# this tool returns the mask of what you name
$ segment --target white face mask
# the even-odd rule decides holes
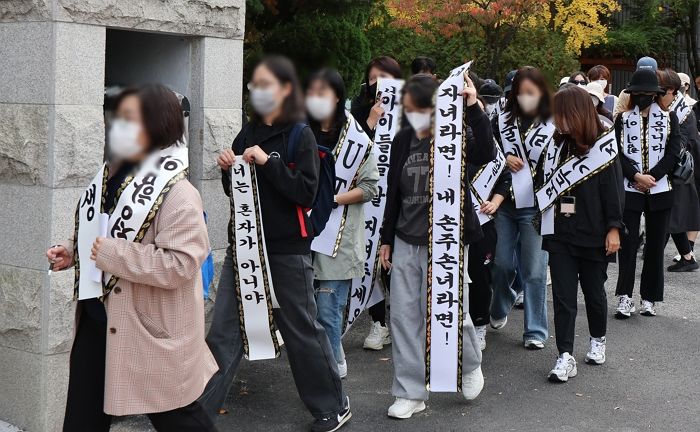
[[[540,101],[540,96],[530,95],[527,94],[517,95],[517,100],[520,107],[524,113],[529,114],[533,114],[536,110]]]
[[[142,152],[142,148],[138,142],[138,136],[141,130],[141,126],[137,123],[117,118],[112,121],[108,135],[110,155],[118,160],[124,160],[135,156]]]
[[[406,112],[405,117],[408,122],[414,130],[416,132],[423,132],[429,129],[431,124],[431,113],[427,112]]]
[[[306,108],[311,118],[317,121],[321,121],[329,119],[333,114],[335,110],[336,104],[334,101],[327,97],[313,96],[308,96],[305,100]]]
[[[256,113],[263,116],[271,113],[278,107],[279,103],[275,98],[274,91],[271,89],[265,89],[253,88],[250,92],[250,101],[252,106]]]
[[[600,79],[593,82],[597,82],[602,87],[604,92],[607,92],[607,80],[603,79]]]
[[[495,103],[491,104],[487,104],[484,106],[484,110],[487,115],[490,116],[495,111],[497,104]]]

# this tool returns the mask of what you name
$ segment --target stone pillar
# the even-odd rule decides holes
[[[48,275],[44,251],[57,240],[66,238],[73,230],[75,204],[85,187],[101,164],[104,141],[103,103],[106,27],[176,34],[191,38],[191,84],[192,119],[190,125],[190,150],[192,182],[199,188],[210,216],[210,237],[219,262],[226,243],[227,202],[220,188],[215,160],[218,150],[231,143],[240,126],[242,54],[245,0],[138,0],[126,2],[115,0],[29,0],[20,2],[0,2],[0,204],[0,331],[0,418],[30,432],[60,431],[64,412],[69,356],[73,331],[72,270]]]

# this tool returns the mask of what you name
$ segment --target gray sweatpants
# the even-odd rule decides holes
[[[427,400],[430,393],[426,390],[425,375],[425,347],[427,292],[427,269],[428,265],[427,246],[419,246],[408,244],[396,236],[392,253],[391,288],[391,323],[394,375],[392,394],[397,397],[415,400]],[[469,309],[468,278],[465,272],[463,291],[464,310],[463,329],[463,375],[473,371],[480,366],[482,357],[471,318],[468,314]],[[465,250],[464,256],[466,261],[468,255]]]

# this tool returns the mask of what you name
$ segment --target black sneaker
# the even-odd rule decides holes
[[[350,409],[349,399],[346,395],[346,404],[342,411],[337,414],[337,415],[321,419],[316,419],[311,426],[311,432],[331,432],[339,430],[343,425],[349,421],[352,416]]]
[[[680,261],[668,267],[667,266],[667,271],[672,272],[691,272],[697,270],[700,266],[697,262],[693,256],[689,261],[683,257],[682,257]]]

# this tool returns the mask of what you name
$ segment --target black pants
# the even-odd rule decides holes
[[[469,286],[469,313],[472,319],[474,326],[480,326],[487,325],[490,320],[489,312],[492,294],[491,281],[491,270],[494,257],[497,238],[494,222],[488,222],[482,226],[484,237],[479,241],[469,246],[468,267],[468,273],[472,282]]]
[[[646,241],[640,287],[641,299],[653,302],[663,301],[664,283],[664,251],[667,240],[667,232],[670,214],[670,209],[652,212],[644,211],[646,222]],[[619,274],[616,291],[616,295],[625,295],[632,296],[635,280],[637,253],[639,242],[640,221],[642,212],[633,210],[625,209],[623,216],[623,221],[628,230],[628,234],[621,239],[621,248],[619,252]]]
[[[684,256],[688,254],[692,251],[692,247],[690,241],[687,236],[687,233],[683,232],[684,233],[675,233],[670,235],[680,255]]]
[[[70,357],[70,371],[67,401],[63,432],[106,432],[110,430],[111,416],[103,412],[104,398],[105,361],[107,322],[96,320],[87,313],[83,313],[80,318],[78,328]],[[200,404],[195,401],[190,405],[170,411],[148,414],[149,419],[156,430],[166,432],[207,432],[216,431],[215,426]]]
[[[387,305],[385,300],[383,300],[368,308],[369,314],[373,322],[379,322],[382,326],[386,326],[386,319]],[[380,274],[381,280],[386,290],[389,291],[390,289],[390,277],[388,273],[380,266]]]
[[[607,299],[604,284],[607,279],[608,262],[598,262],[575,257],[565,253],[549,253],[549,261],[552,284],[552,291],[556,344],[560,354],[567,352],[571,354],[573,351],[577,310],[577,298],[579,281],[583,292],[590,335],[596,338],[605,336],[607,323]]]
[[[274,320],[282,336],[293,376],[299,395],[309,412],[316,418],[322,418],[338,413],[343,409],[345,397],[335,358],[324,327],[317,321],[317,309],[313,285],[313,269],[310,255],[280,255],[272,254],[268,257],[275,293],[281,308],[273,310]],[[236,267],[229,247],[224,261],[211,325],[207,338],[207,343],[219,366],[219,371],[211,378],[199,400],[209,414],[215,417],[224,403],[244,353],[240,329],[239,304],[235,287]]]

